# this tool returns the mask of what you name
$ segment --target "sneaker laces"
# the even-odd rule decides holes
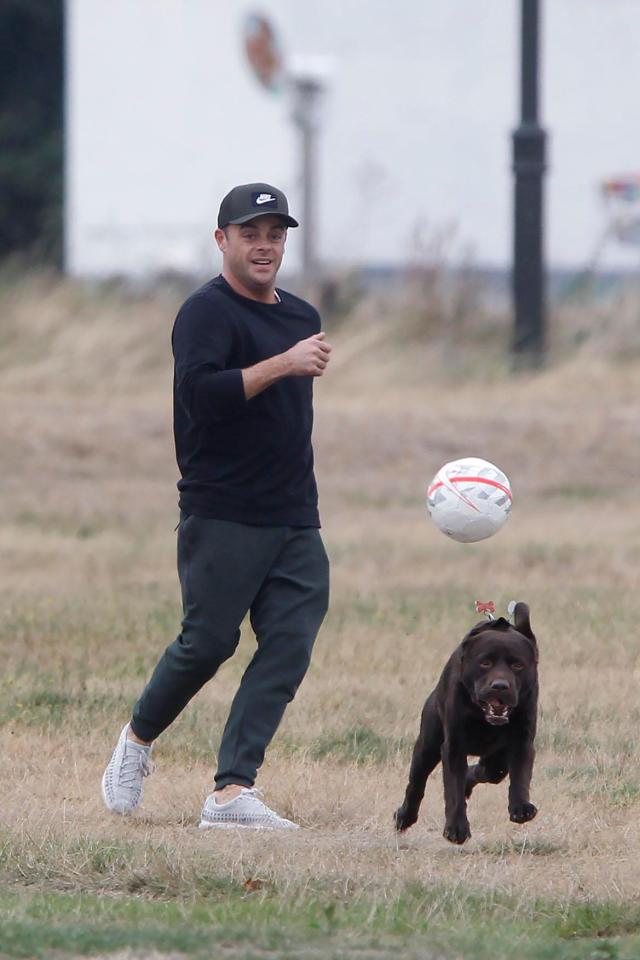
[[[260,788],[254,787],[250,788],[245,788],[245,792],[241,796],[247,799],[255,809],[255,815],[268,820],[280,820],[282,819],[276,812],[272,810],[265,804],[261,798],[264,794]]]
[[[119,784],[123,787],[130,789],[135,789],[141,776],[146,777],[153,772],[153,765],[149,755],[149,751],[144,750],[126,749],[120,768]]]

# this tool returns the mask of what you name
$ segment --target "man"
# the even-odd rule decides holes
[[[153,742],[237,648],[242,620],[248,611],[258,646],[235,695],[220,746],[214,792],[205,799],[200,827],[298,827],[264,805],[253,786],[266,749],[307,670],[313,645],[328,605],[329,575],[327,557],[321,540],[312,447],[312,380],[324,373],[332,350],[320,330],[320,316],[310,304],[274,286],[289,227],[297,227],[283,192],[266,183],[252,183],[234,187],[221,202],[215,239],[223,257],[222,275],[201,286],[180,308],[171,337],[174,355],[174,435],[181,478],[179,484],[178,566],[184,613],[181,632],[164,653],[121,735],[102,779],[102,795],[108,809],[124,815],[139,806]]]

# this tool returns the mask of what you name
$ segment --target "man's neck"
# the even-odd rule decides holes
[[[233,275],[227,272],[223,268],[222,275],[225,280],[234,291],[241,296],[262,303],[271,304],[280,302],[280,298],[277,293],[274,285],[256,290],[250,289],[243,284]]]

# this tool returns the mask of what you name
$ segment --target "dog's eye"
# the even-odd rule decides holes
[[[489,669],[493,666],[492,661],[488,660],[483,660],[479,662],[479,667],[483,669]]]
[[[518,671],[522,670],[524,667],[523,663],[518,662],[514,662],[510,665],[514,671]]]

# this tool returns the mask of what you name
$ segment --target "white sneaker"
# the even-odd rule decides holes
[[[126,738],[130,724],[126,724],[121,733],[111,759],[105,770],[102,780],[102,794],[105,805],[110,811],[120,814],[125,814],[134,810],[141,803],[143,788],[143,779],[152,772],[150,757],[152,746],[144,746]]]
[[[207,796],[201,814],[200,828],[232,828],[275,829],[299,829],[299,825],[278,815],[265,804],[258,796],[259,792],[256,788],[243,788],[240,794],[232,800],[225,803],[217,803],[214,794]]]

